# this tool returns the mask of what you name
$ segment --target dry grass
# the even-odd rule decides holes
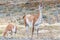
[[[47,37],[48,38],[49,37],[49,38],[60,38],[60,27],[59,26],[42,26],[39,29],[40,32],[39,32],[38,36],[39,38]],[[17,26],[18,27],[18,31],[17,34],[14,37],[27,37],[27,35],[26,35],[25,27],[23,25]],[[0,27],[0,36],[2,36],[2,32],[4,31],[5,27]],[[35,30],[34,37],[36,37],[36,30]],[[42,32],[42,30],[45,30]],[[47,32],[46,30],[48,30]],[[31,29],[30,29],[31,30]],[[46,32],[45,31],[46,31]],[[30,32],[31,33],[31,32]],[[29,36],[30,36],[30,35]]]

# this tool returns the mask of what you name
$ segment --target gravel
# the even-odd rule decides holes
[[[5,38],[0,36],[0,40],[60,40],[60,38],[55,39],[51,38],[32,38],[34,39],[28,38]]]

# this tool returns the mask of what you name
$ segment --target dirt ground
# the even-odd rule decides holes
[[[43,26],[39,28],[39,31],[38,36],[37,38],[36,30],[35,30],[32,40],[60,40],[60,27],[58,26]],[[22,25],[19,27],[18,25],[18,30],[16,35],[14,36],[12,37],[14,38],[5,37],[7,38],[2,37],[2,33],[5,28],[6,27],[2,27],[1,25],[0,30],[0,40],[31,40],[31,39],[30,35],[31,37],[31,32],[28,33],[30,33],[29,36],[29,38],[27,35],[25,31],[25,27]],[[5,24],[5,26],[6,26],[6,25]]]

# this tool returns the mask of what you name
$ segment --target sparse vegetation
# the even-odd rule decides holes
[[[26,0],[17,0],[17,1],[16,0],[3,0],[2,1],[0,0],[0,25],[5,25],[5,24],[8,24],[9,22],[13,22],[13,23],[17,24],[17,27],[18,27],[18,32],[17,32],[16,37],[20,38],[20,37],[23,38],[23,37],[26,37],[27,38],[26,36],[26,30],[24,26],[24,22],[22,17],[23,17],[23,15],[26,15],[26,14],[36,14],[39,13],[39,10],[35,10],[38,9],[38,6],[39,6],[39,2],[32,2],[32,0],[30,2],[28,0],[26,1]],[[57,17],[60,23],[60,5],[57,5],[60,4],[60,0],[59,1],[51,1],[49,0],[49,1],[48,0],[47,1],[46,0],[43,1],[43,6],[45,7],[43,8],[43,19],[45,19],[43,20],[44,21],[44,23],[48,23],[48,21],[52,23],[57,23]],[[38,36],[39,38],[43,39],[43,38],[46,38],[46,40],[47,40],[47,38],[53,38],[53,39],[60,38],[60,26],[57,25],[57,26],[55,25],[52,26],[50,25],[50,26],[48,26],[44,24],[44,25],[39,28],[39,35]],[[2,29],[1,26],[0,26],[0,36],[2,36],[2,34],[6,26],[2,26]],[[34,37],[36,37],[36,29],[35,28]],[[31,31],[31,28],[29,28],[29,31]],[[24,3],[20,3],[20,2],[24,2]],[[55,11],[57,10],[58,12]],[[33,0],[33,1],[35,1],[35,0]],[[16,1],[16,3],[14,1]],[[13,1],[14,3],[12,3]],[[40,0],[37,0],[40,1]],[[25,3],[25,2],[27,2]],[[57,14],[58,13],[58,14]],[[47,30],[47,31],[46,30]],[[46,31],[46,32],[45,32]],[[31,33],[31,32],[30,32]],[[30,35],[29,36],[30,36]]]

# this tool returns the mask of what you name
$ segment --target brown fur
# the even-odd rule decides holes
[[[7,36],[6,35],[8,31],[12,31],[12,28],[14,28],[14,25],[12,24],[8,24],[3,33],[3,36]],[[17,31],[17,26],[16,29]]]
[[[32,26],[33,24],[32,31],[32,35],[31,35],[33,38],[34,26],[35,22],[36,22],[40,15],[39,13],[36,15],[34,15],[28,16],[29,21],[33,21],[33,22]],[[26,20],[26,16],[28,15],[25,15],[24,18],[24,24],[26,28],[26,23],[27,25]]]

